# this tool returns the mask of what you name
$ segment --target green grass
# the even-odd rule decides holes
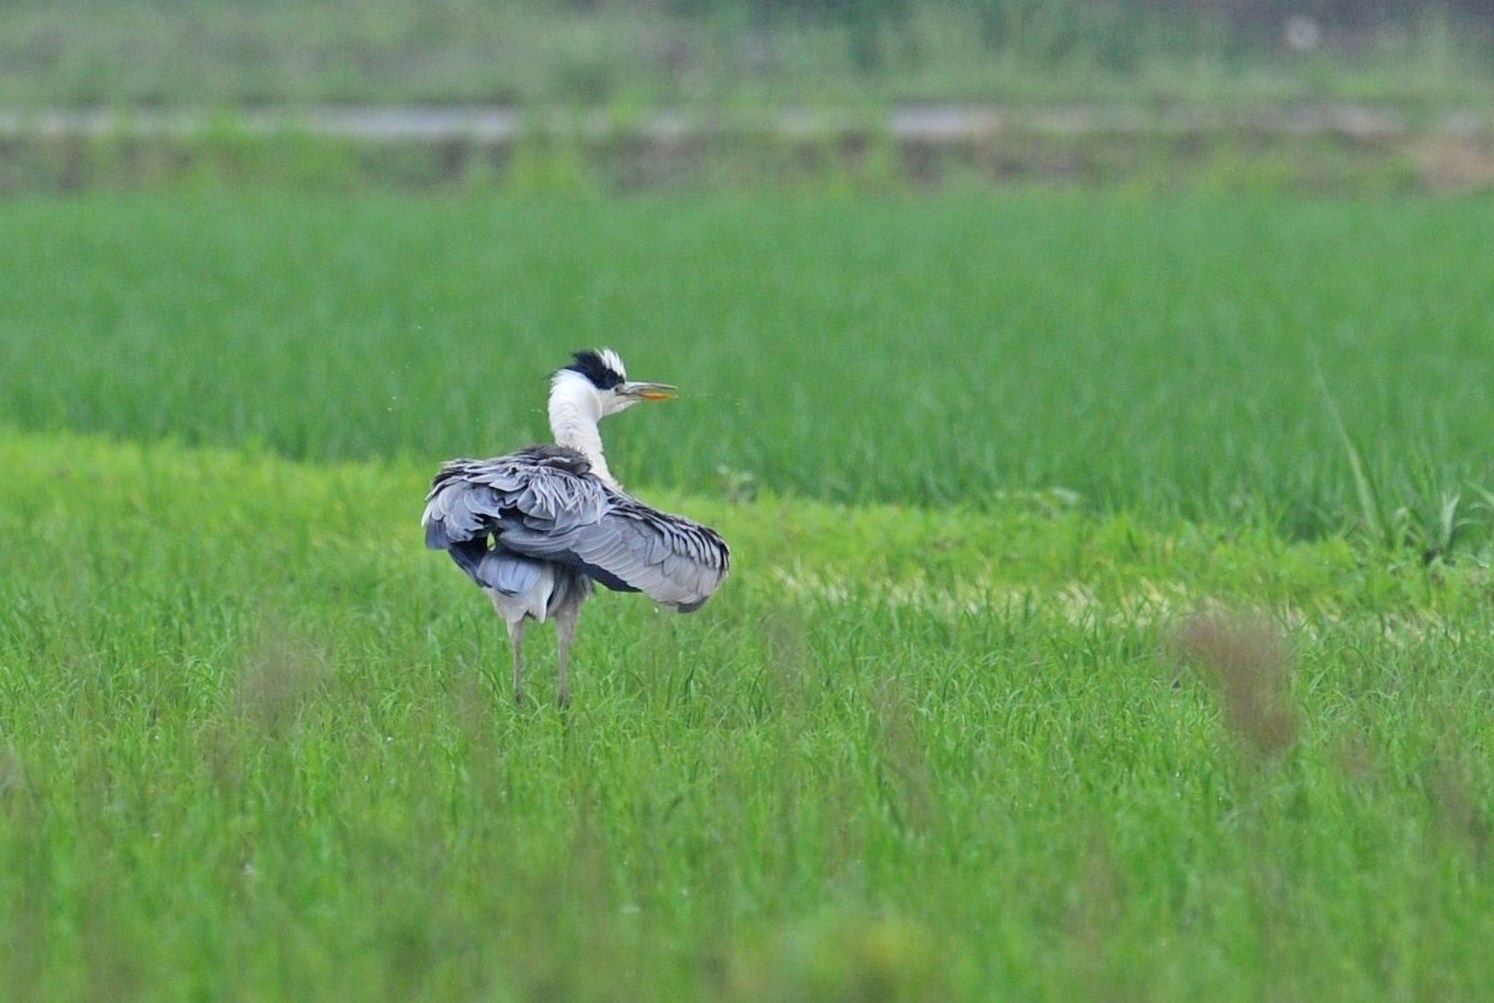
[[[662,200],[334,197],[216,193],[0,202],[0,931],[0,998],[508,1000],[1475,999],[1494,981],[1490,606],[1487,202],[1026,194],[883,199],[794,195]],[[699,614],[665,616],[637,597],[603,594],[585,612],[573,660],[573,707],[555,710],[552,633],[530,641],[532,708],[512,708],[502,625],[458,570],[421,547],[418,513],[433,466],[453,454],[489,455],[542,437],[545,376],[574,346],[619,347],[635,376],[681,383],[683,399],[608,420],[613,468],[649,500],[716,525],[734,546],[733,576]]]
[[[614,345],[637,375],[680,383],[682,401],[608,425],[623,481],[715,492],[750,486],[829,501],[984,505],[1005,490],[1070,489],[1088,511],[1133,510],[1147,517],[1247,521],[1307,536],[1402,523],[1409,541],[1438,551],[1443,498],[1459,493],[1460,544],[1477,552],[1485,540],[1479,491],[1490,487],[1486,440],[1494,421],[1487,344],[1494,265],[1483,249],[1494,214],[1490,200],[1107,196],[1038,193],[873,199],[772,195],[664,200],[437,198],[202,194],[21,200],[0,204],[0,419],[34,431],[73,429],[194,444],[259,445],[308,461],[489,454],[544,437],[545,376],[576,346]]]
[[[661,496],[714,523],[736,544],[737,569],[717,599],[694,617],[661,616],[635,597],[605,596],[588,609],[578,647],[575,707],[515,711],[507,699],[501,629],[480,595],[441,557],[421,551],[415,522],[427,464],[296,465],[269,455],[9,432],[0,439],[0,527],[8,568],[0,583],[0,965],[16,998],[407,998],[1032,999],[1475,998],[1490,981],[1494,901],[1489,865],[1489,579],[1479,570],[1399,571],[1341,539],[1289,546],[1266,531],[1095,517],[1017,497],[986,513]],[[1287,627],[1295,670],[1270,698],[1288,718],[1287,740],[1264,748],[1239,710],[1169,655],[1173,625],[1208,600],[1268,610]],[[535,641],[535,692],[553,688],[548,634]]]

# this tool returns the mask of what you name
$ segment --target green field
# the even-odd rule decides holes
[[[1030,193],[991,198],[307,199],[287,195],[91,197],[0,202],[0,922],[0,999],[502,999],[1478,999],[1494,981],[1494,749],[1489,468],[1490,201],[1148,198]],[[501,624],[450,561],[422,549],[417,519],[427,478],[446,456],[492,454],[542,437],[545,376],[572,348],[598,343],[622,350],[633,376],[680,383],[682,400],[632,411],[604,426],[617,474],[648,499],[716,525],[734,546],[734,575],[699,614],[667,617],[636,596],[603,595],[583,615],[568,713],[551,707],[553,638],[534,631],[530,709],[512,708]]]
[[[0,203],[0,333],[0,420],[34,431],[76,430],[213,445],[255,444],[307,461],[487,454],[543,437],[546,375],[577,346],[614,345],[636,375],[680,383],[685,398],[665,411],[610,427],[623,480],[705,492],[748,481],[781,493],[837,501],[986,506],[1006,491],[1072,490],[1085,509],[1269,524],[1297,537],[1339,532],[1365,517],[1388,525],[1403,506],[1413,529],[1430,533],[1445,496],[1461,494],[1459,517],[1480,523],[1480,490],[1493,488],[1486,437],[1494,422],[1494,366],[1488,354],[1494,261],[1485,251],[1494,205],[1489,198],[1357,201],[1236,196],[1177,198],[1028,193],[989,197],[792,197],[507,200],[488,197],[102,196]],[[1351,471],[1358,456],[1376,504],[1367,506]]]

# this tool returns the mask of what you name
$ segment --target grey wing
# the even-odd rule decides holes
[[[428,548],[443,549],[480,585],[505,591],[509,578],[527,570],[504,555],[552,561],[574,566],[610,589],[643,592],[655,601],[687,612],[699,608],[721,584],[729,569],[729,549],[717,532],[683,517],[660,512],[606,486],[591,473],[583,456],[563,447],[538,447],[490,460],[454,460],[444,465],[433,482],[422,520]]]
[[[589,466],[579,453],[546,446],[488,460],[454,460],[444,464],[431,485],[422,519],[427,548],[448,550],[453,560],[480,585],[505,590],[498,578],[505,566],[498,560],[512,531],[544,537],[600,520],[607,503],[607,489],[588,473]],[[508,547],[514,553],[525,553],[517,547]]]
[[[683,517],[658,511],[626,495],[609,491],[603,513],[594,521],[577,521],[548,533],[524,529],[504,533],[503,545],[526,555],[576,566],[609,588],[624,591],[641,591],[657,602],[688,612],[698,609],[717,590],[730,569],[729,547],[715,530]]]

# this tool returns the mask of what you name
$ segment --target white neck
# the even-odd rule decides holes
[[[555,443],[576,450],[584,455],[590,463],[592,473],[617,491],[622,489],[612,476],[606,462],[599,431],[602,404],[597,392],[583,376],[563,369],[554,379],[549,399],[548,411],[550,424]]]

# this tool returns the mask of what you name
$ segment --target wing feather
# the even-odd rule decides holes
[[[499,569],[510,586],[518,569],[491,557],[502,552],[572,565],[613,590],[642,592],[659,603],[689,611],[700,607],[716,590],[729,572],[730,550],[716,531],[686,518],[657,510],[608,486],[591,474],[583,455],[562,447],[537,447],[489,460],[454,460],[444,465],[434,480],[423,517],[428,547],[447,550],[478,584],[498,588]]]

